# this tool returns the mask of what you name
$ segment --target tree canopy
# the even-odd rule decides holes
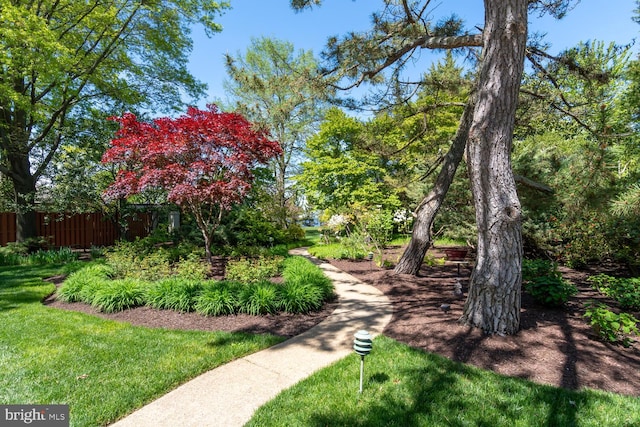
[[[46,0],[37,2],[0,0],[0,134],[0,172],[9,178],[13,187],[18,218],[18,239],[35,236],[35,217],[33,213],[37,183],[62,144],[73,139],[72,123],[80,123],[84,117],[96,117],[87,113],[94,108],[112,115],[117,111],[141,109],[156,111],[168,111],[182,108],[182,95],[197,98],[203,94],[204,86],[193,78],[186,68],[187,56],[191,49],[190,29],[192,24],[201,23],[209,34],[221,30],[214,20],[228,4],[208,1],[165,0],[152,2],[115,0],[89,3],[70,0]]]
[[[267,38],[254,39],[244,54],[226,55],[226,67],[229,78],[225,83],[225,88],[233,103],[233,108],[253,121],[266,127],[280,143],[284,151],[272,162],[275,180],[274,197],[277,206],[273,209],[274,217],[282,227],[293,221],[290,208],[295,199],[289,180],[297,171],[306,141],[316,129],[326,107],[328,97],[332,91],[328,88],[318,70],[318,65],[311,51],[295,51],[293,43]]]

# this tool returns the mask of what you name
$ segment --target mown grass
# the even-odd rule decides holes
[[[0,404],[69,404],[72,426],[93,426],[109,424],[203,372],[232,360],[282,341],[279,337],[238,333],[182,331],[135,327],[125,323],[110,321],[79,313],[48,308],[40,302],[54,290],[54,285],[44,282],[41,278],[69,272],[59,267],[45,266],[0,267]]]
[[[374,339],[374,350],[365,360],[365,380],[363,394],[358,394],[360,357],[354,354],[315,374],[282,393],[258,410],[248,425],[261,427],[289,425],[304,426],[503,426],[640,426],[640,399],[595,391],[573,391],[541,385],[519,379],[506,377],[462,364],[409,347],[384,336]]]

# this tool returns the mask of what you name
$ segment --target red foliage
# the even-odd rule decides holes
[[[139,122],[134,114],[128,113],[112,119],[120,123],[120,128],[103,157],[103,162],[114,163],[122,166],[115,182],[105,191],[105,196],[110,199],[125,197],[142,192],[146,189],[165,189],[168,193],[168,200],[178,205],[215,204],[221,210],[229,210],[232,205],[241,201],[250,188],[253,180],[252,170],[257,164],[264,163],[282,152],[278,143],[269,139],[265,132],[253,128],[250,122],[239,114],[220,112],[215,105],[209,105],[207,111],[190,107],[185,115],[175,118],[161,118],[148,122]]]

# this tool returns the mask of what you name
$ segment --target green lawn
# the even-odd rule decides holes
[[[42,299],[54,290],[54,285],[43,282],[41,278],[61,273],[63,269],[49,266],[0,267],[0,400],[0,404],[70,404],[72,426],[92,426],[108,424],[203,372],[242,356],[270,346],[283,340],[274,336],[150,329],[98,318],[80,313],[63,311],[46,307],[41,304]]]
[[[595,391],[570,391],[503,376],[451,361],[445,358],[414,349],[380,335],[374,342],[374,351],[365,359],[365,381],[363,394],[358,394],[360,357],[354,354],[317,373],[281,394],[258,410],[249,424],[251,426],[442,426],[506,426],[591,426],[604,427],[640,425],[640,399]]]

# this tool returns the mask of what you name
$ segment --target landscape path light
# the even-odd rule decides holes
[[[372,261],[374,257],[374,253],[373,252],[369,252],[367,255],[367,259],[369,260],[370,270],[371,272],[372,270]]]
[[[360,371],[360,384],[359,393],[362,393],[363,387],[364,361],[365,356],[371,352],[372,348],[372,338],[368,331],[364,330],[359,330],[355,335],[354,344],[353,349],[354,347],[355,352],[361,356]]]

